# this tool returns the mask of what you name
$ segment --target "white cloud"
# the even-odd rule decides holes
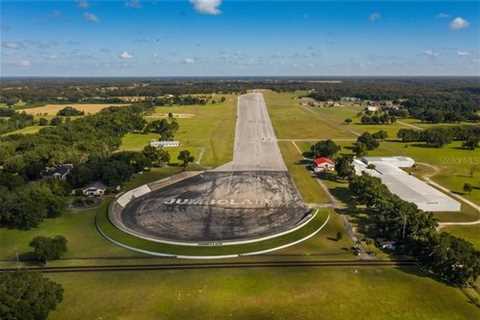
[[[122,59],[126,60],[129,59],[133,58],[133,55],[129,54],[129,53],[125,51],[119,55],[119,58]]]
[[[438,57],[440,54],[439,53],[434,51],[430,49],[426,50],[425,51],[424,49],[423,54],[429,57]]]
[[[219,7],[222,3],[223,0],[190,0],[190,3],[193,4],[195,10],[198,12],[202,14],[215,15],[221,14]]]
[[[464,51],[458,50],[457,53],[458,56],[469,56],[470,54],[470,52],[466,51]]]
[[[468,28],[470,24],[469,22],[461,17],[457,17],[451,21],[450,24],[450,29],[454,30],[458,30],[466,28]]]
[[[21,44],[16,42],[3,41],[1,45],[3,48],[10,49],[19,49],[21,46]]]
[[[441,12],[442,13],[437,14],[436,17],[438,19],[442,19],[449,18],[450,16],[449,14]]]
[[[378,12],[374,12],[370,14],[368,18],[370,22],[375,22],[381,19],[382,17],[382,15]]]
[[[76,3],[77,1],[77,6],[80,8],[85,9],[90,7],[90,6],[87,0],[77,0]]]
[[[186,64],[194,64],[195,62],[196,61],[192,58],[186,58],[182,61]]]
[[[140,4],[140,0],[129,0],[125,2],[125,6],[132,8],[133,8],[137,9],[142,7],[141,2]]]
[[[14,64],[19,67],[27,68],[31,66],[31,62],[28,60],[21,60],[14,63]]]
[[[99,19],[95,14],[87,12],[85,12],[84,15],[85,20],[90,21],[88,22],[93,22],[95,23],[99,21]]]

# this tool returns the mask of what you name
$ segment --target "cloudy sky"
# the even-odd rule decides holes
[[[206,76],[273,75],[480,75],[480,1],[454,1],[309,1],[187,0],[69,1],[25,1],[1,0],[0,31],[1,35],[0,76]]]

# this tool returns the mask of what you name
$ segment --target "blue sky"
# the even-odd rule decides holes
[[[122,1],[1,1],[1,76],[177,76],[306,75],[310,76],[389,75],[480,75],[480,2],[456,1],[305,1],[192,0]]]

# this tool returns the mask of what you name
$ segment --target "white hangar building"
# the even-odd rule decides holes
[[[386,185],[388,189],[402,199],[409,202],[415,203],[420,210],[431,212],[455,212],[461,210],[461,204],[457,201],[403,170],[400,168],[408,168],[413,166],[415,162],[412,158],[404,157],[364,157],[360,159],[354,159],[353,163],[355,168],[356,174],[360,174],[363,172],[381,179],[382,183]],[[368,165],[373,165],[373,168],[369,169]]]

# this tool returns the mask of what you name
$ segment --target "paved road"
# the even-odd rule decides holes
[[[287,171],[286,167],[280,152],[277,141],[268,113],[262,93],[249,93],[238,97],[237,116],[233,161],[214,170],[215,171]]]

